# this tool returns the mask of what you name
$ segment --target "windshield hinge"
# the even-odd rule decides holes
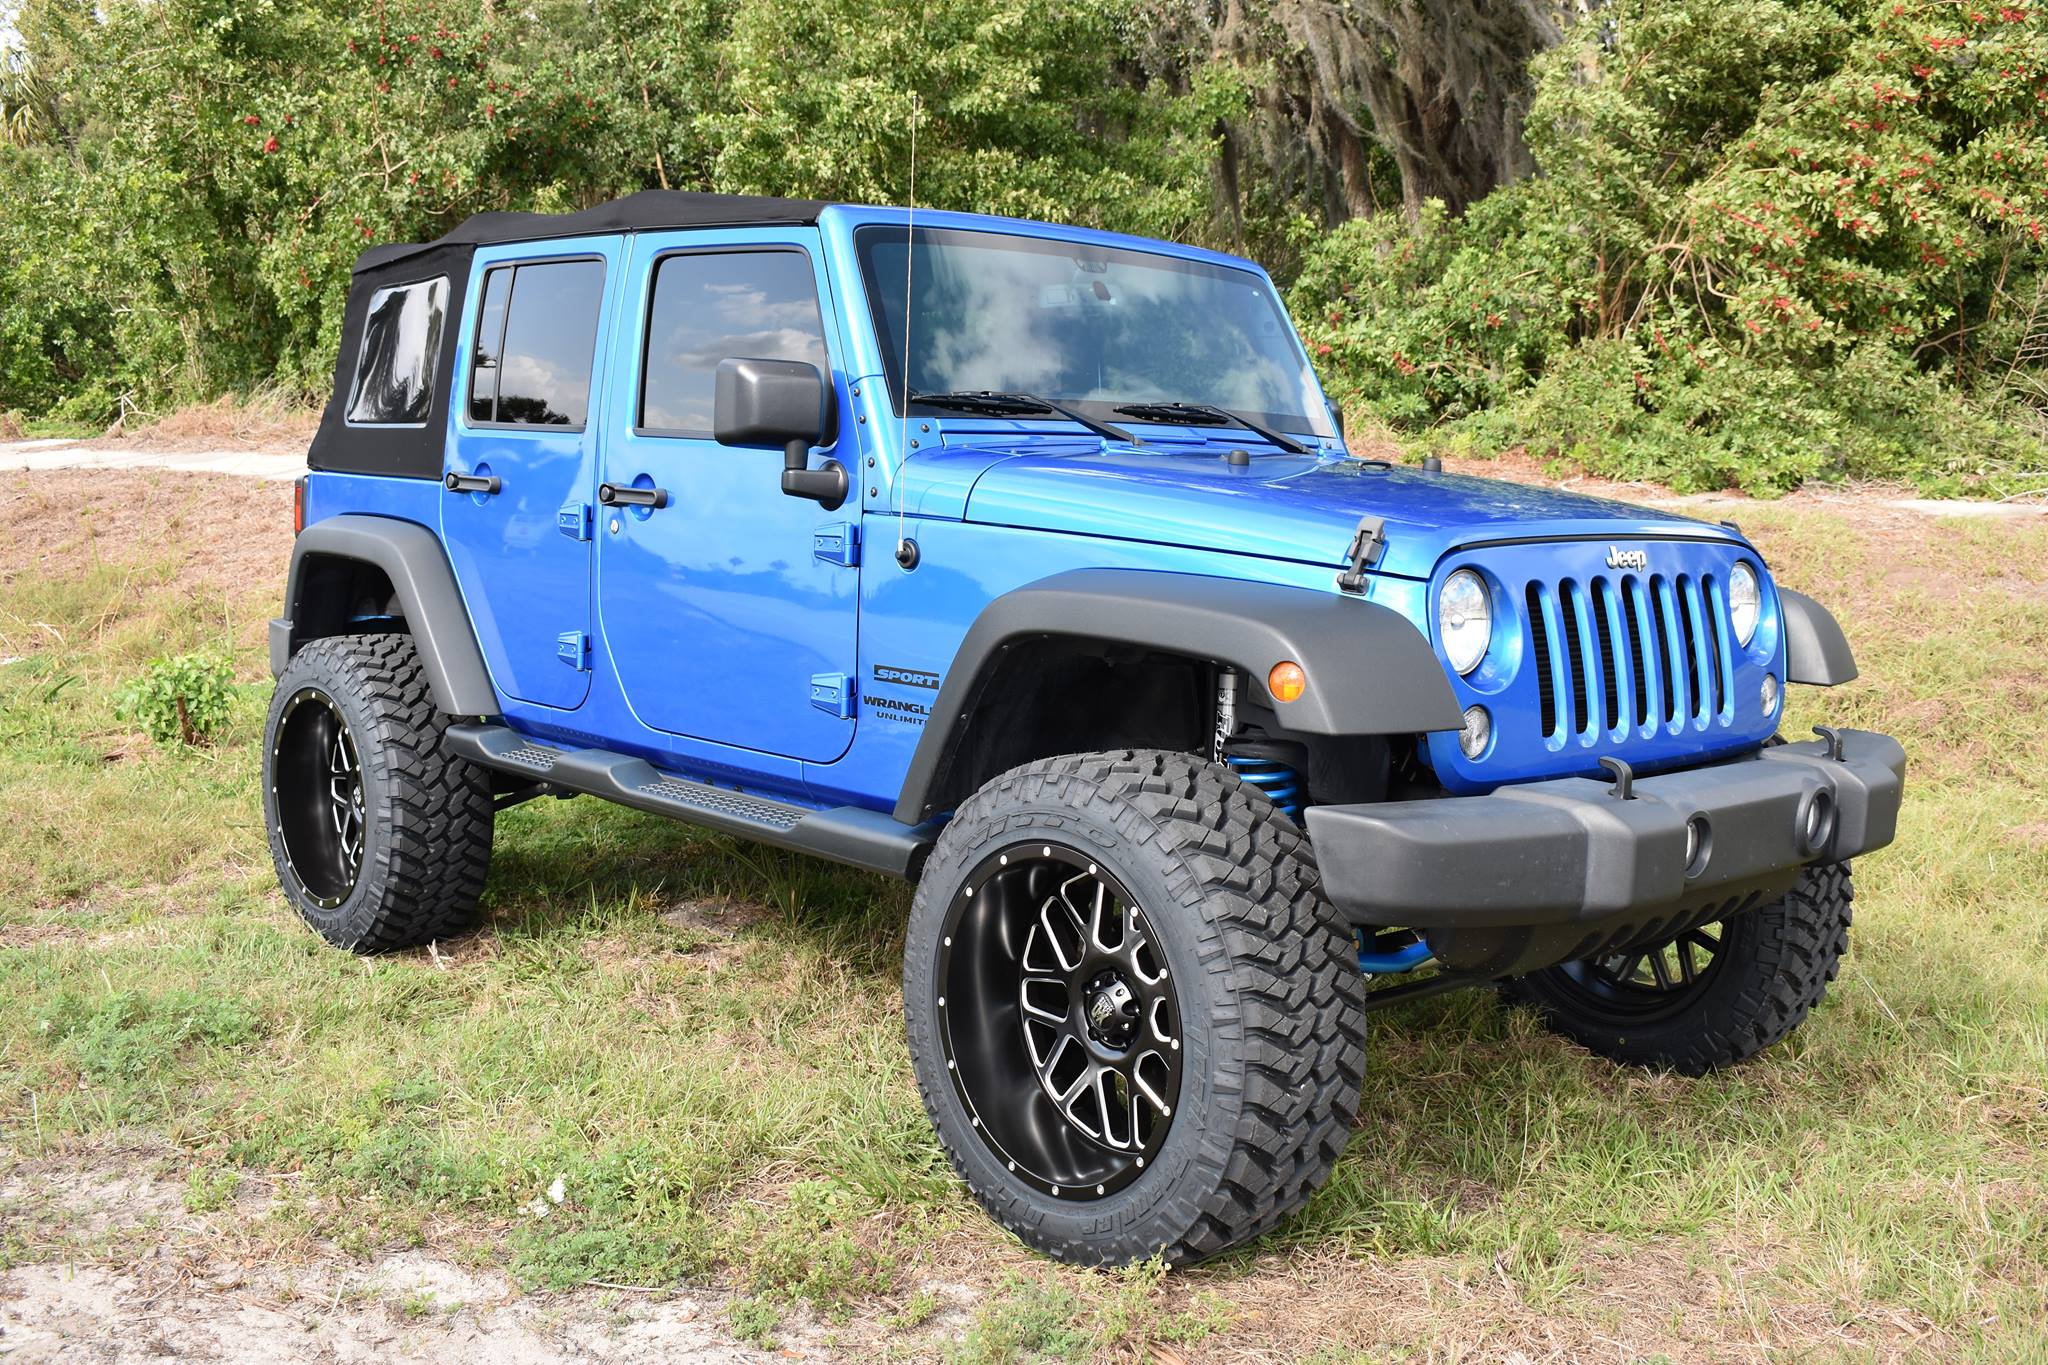
[[[1367,570],[1375,564],[1384,550],[1386,543],[1383,518],[1367,515],[1361,518],[1347,551],[1349,567],[1337,576],[1337,586],[1344,592],[1361,593],[1365,590]]]

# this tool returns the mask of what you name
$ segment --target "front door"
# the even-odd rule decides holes
[[[454,484],[442,496],[444,539],[494,682],[501,692],[519,700],[570,710],[583,704],[590,684],[590,522],[586,508],[597,452],[597,399],[606,324],[607,281],[619,238],[537,244],[479,251],[451,423],[446,471]]]
[[[721,447],[713,438],[713,375],[725,358],[789,359],[813,362],[836,386],[823,318],[831,316],[815,230],[757,229],[720,234],[713,248],[702,233],[645,234],[635,239],[625,313],[641,342],[612,391],[601,478],[616,487],[641,490],[642,502],[599,508],[597,600],[605,646],[629,704],[646,725],[669,733],[816,762],[837,759],[852,742],[857,613],[856,497],[834,512],[780,492],[781,450]]]

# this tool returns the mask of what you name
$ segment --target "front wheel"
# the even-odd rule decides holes
[[[1787,1037],[1823,997],[1847,948],[1853,891],[1848,864],[1811,866],[1780,900],[1728,919],[1689,930],[1666,942],[1548,968],[1507,982],[1501,992],[1510,1003],[1530,1006],[1555,1031],[1614,1061],[1696,1075],[1741,1062]]]
[[[1047,759],[1003,774],[963,805],[940,837],[919,884],[906,942],[905,1009],[910,1048],[924,1102],[957,1172],[989,1212],[1033,1247],[1070,1263],[1114,1266],[1160,1253],[1172,1263],[1203,1259],[1252,1239],[1301,1203],[1325,1180],[1349,1133],[1363,1081],[1363,984],[1350,935],[1322,895],[1306,840],[1283,814],[1224,770],[1184,754],[1138,751]]]

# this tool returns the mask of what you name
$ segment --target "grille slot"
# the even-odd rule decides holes
[[[1732,721],[1734,653],[1722,586],[1712,575],[1649,576],[1627,573],[1585,580],[1528,581],[1522,594],[1542,735],[1553,749],[1574,738],[1589,744],[1605,736],[1619,740],[1630,730]]]

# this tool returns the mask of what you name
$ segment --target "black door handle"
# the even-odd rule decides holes
[[[495,494],[502,489],[502,480],[496,475],[479,475],[450,472],[445,476],[444,485],[449,492]]]
[[[598,501],[605,506],[629,505],[647,507],[653,509],[665,508],[670,502],[667,490],[660,488],[645,489],[632,486],[619,486],[604,482],[598,489]]]

